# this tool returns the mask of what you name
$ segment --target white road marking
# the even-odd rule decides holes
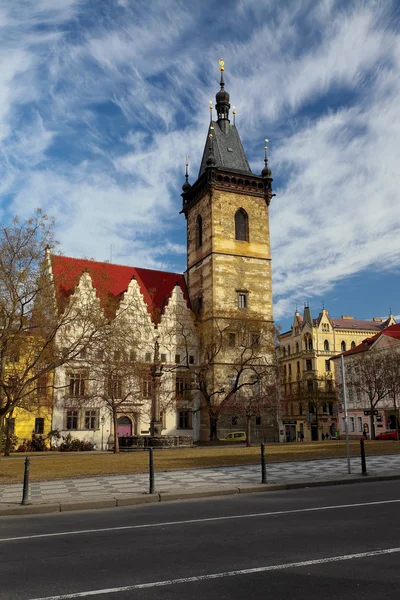
[[[400,547],[338,556],[305,561],[274,565],[270,565],[262,567],[232,571],[189,577],[126,586],[113,588],[107,588],[54,596],[30,599],[31,600],[70,600],[78,598],[83,598],[92,596],[126,592],[144,589],[174,585],[178,584],[193,583],[215,579],[260,573],[325,564],[384,555],[392,554],[400,552]]]
[[[135,525],[131,525],[103,528],[68,531],[12,537],[4,538],[0,538],[0,543],[4,542],[65,536],[107,532],[152,528],[212,522],[228,520],[265,517],[271,516],[286,515],[301,513],[340,509],[345,508],[357,508],[367,506],[375,506],[396,503],[400,503],[400,499],[377,501],[360,503],[326,506],[287,510],[268,512],[226,516],[213,517],[200,519],[194,519]]]

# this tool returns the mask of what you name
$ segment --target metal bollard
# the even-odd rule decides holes
[[[362,475],[367,475],[366,462],[365,449],[364,445],[364,441],[361,437],[360,441],[361,459]]]
[[[261,443],[261,464],[262,476],[261,483],[266,484],[267,482],[266,459],[265,461],[265,447],[264,443]]]
[[[30,461],[30,457],[26,457],[25,462],[24,474],[23,489],[22,502],[20,504],[25,505],[29,503],[29,475]]]
[[[154,478],[154,465],[153,452],[153,448],[149,448],[149,494],[153,494],[155,493],[154,489],[155,485]]]

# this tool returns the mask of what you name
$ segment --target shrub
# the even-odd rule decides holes
[[[81,440],[77,438],[73,438],[69,432],[66,436],[62,436],[63,442],[58,446],[59,451],[64,452],[89,451],[93,450],[93,442]]]
[[[41,435],[37,435],[33,433],[31,440],[25,439],[22,442],[17,448],[17,452],[41,452],[47,450],[45,439]]]

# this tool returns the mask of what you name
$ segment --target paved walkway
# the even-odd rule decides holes
[[[32,504],[114,498],[135,494],[146,494],[149,490],[149,475],[143,474],[101,476],[38,482],[30,483],[30,500]],[[224,467],[171,471],[155,472],[155,489],[157,493],[175,492],[183,489],[188,492],[203,489],[213,490],[227,486],[259,485],[261,481],[261,469],[257,464],[247,466]],[[360,458],[351,458],[351,475],[348,474],[347,459],[326,459],[266,464],[268,483],[282,484],[334,480],[345,481],[361,474]],[[387,475],[400,475],[400,455],[387,455],[367,458],[368,475],[376,476]],[[21,484],[0,485],[0,506],[20,503],[22,496],[22,481]]]

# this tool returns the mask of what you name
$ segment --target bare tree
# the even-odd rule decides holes
[[[263,381],[269,379],[274,369],[274,358],[272,336],[270,325],[261,320],[241,318],[227,319],[225,315],[220,318],[216,317],[198,323],[199,353],[197,364],[191,366],[192,377],[191,390],[198,392],[200,399],[199,409],[208,416],[209,426],[209,438],[214,441],[217,437],[218,420],[222,410],[226,412],[227,408],[240,399],[248,406],[248,412],[252,412],[251,406],[260,405],[261,397],[265,398],[264,394],[258,394],[263,385]],[[258,396],[258,400],[253,399],[253,395]]]
[[[57,246],[53,234],[53,221],[37,210],[33,217],[22,222],[16,217],[10,225],[0,227],[0,444],[2,444],[5,418],[17,407],[32,407],[40,396],[37,390],[43,390],[44,382],[51,389],[53,384],[52,375],[55,368],[73,359],[96,343],[104,334],[107,322],[94,291],[88,285],[81,294],[75,293],[68,297],[58,296],[48,261],[48,248]],[[68,272],[61,275],[68,278]]]
[[[375,439],[375,421],[374,412],[379,403],[390,393],[390,388],[387,371],[388,356],[383,350],[371,350],[354,356],[351,360],[347,359],[346,370],[346,383],[350,393],[355,396],[357,404],[363,404],[366,399],[370,413],[370,419],[371,439]]]

